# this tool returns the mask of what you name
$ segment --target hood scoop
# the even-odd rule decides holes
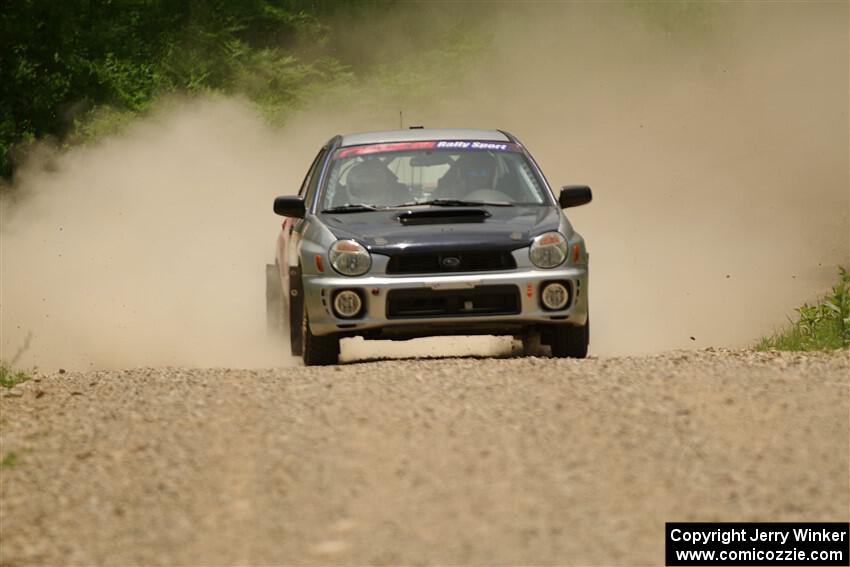
[[[397,218],[402,225],[414,225],[468,223],[478,223],[483,222],[492,215],[488,211],[480,209],[460,208],[440,208],[438,209],[410,210],[399,214]]]

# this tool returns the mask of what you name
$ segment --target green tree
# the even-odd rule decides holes
[[[94,109],[105,107],[135,113],[145,109],[156,97],[166,92],[245,91],[251,96],[281,107],[294,103],[299,89],[305,84],[342,69],[325,51],[329,29],[320,19],[351,3],[294,0],[13,0],[0,7],[0,150],[0,175],[10,176],[16,144],[46,137],[64,139],[80,120]],[[307,61],[296,53],[308,54]]]

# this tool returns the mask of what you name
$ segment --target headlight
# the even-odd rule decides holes
[[[557,232],[548,232],[534,238],[529,253],[531,262],[536,266],[542,268],[553,268],[561,264],[565,260],[567,253],[567,244],[564,236]]]
[[[358,276],[367,272],[371,266],[371,257],[368,251],[360,244],[353,240],[338,240],[330,247],[329,254],[331,264],[334,269],[342,275],[351,276]]]

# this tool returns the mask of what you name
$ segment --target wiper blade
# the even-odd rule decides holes
[[[321,210],[322,213],[345,213],[354,212],[375,211],[388,208],[388,207],[362,203],[358,203],[354,204],[345,204]]]
[[[485,201],[478,201],[444,198],[422,201],[416,201],[393,206],[380,205],[361,203],[349,203],[321,210],[322,213],[347,213],[362,212],[395,209],[399,208],[419,206],[441,206],[445,207],[486,206],[514,206],[514,204],[509,202]]]
[[[430,205],[435,206],[455,207],[472,206],[514,206],[513,203],[502,201],[478,201],[455,199],[449,199],[444,198],[440,199],[436,199],[416,202],[405,203],[397,207],[424,206]]]

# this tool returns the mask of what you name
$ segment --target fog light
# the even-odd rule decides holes
[[[335,295],[333,304],[336,314],[344,318],[350,318],[358,315],[362,307],[362,301],[359,294],[357,292],[350,290],[344,290],[339,292]]]
[[[545,307],[550,310],[559,310],[565,308],[569,300],[569,293],[566,287],[562,283],[554,282],[553,283],[549,283],[544,286],[541,293],[541,299]]]

